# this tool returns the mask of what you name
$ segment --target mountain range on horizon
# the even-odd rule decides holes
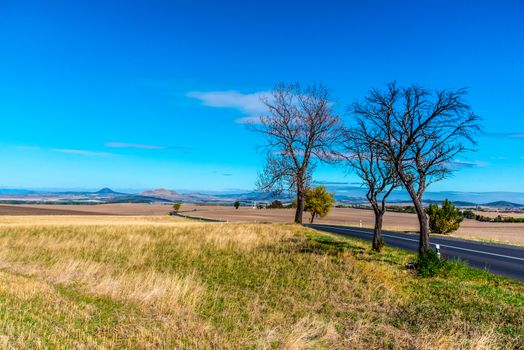
[[[164,188],[143,191],[139,193],[128,193],[115,191],[106,187],[96,191],[80,191],[70,190],[56,191],[17,189],[0,189],[0,203],[9,204],[42,204],[46,203],[65,204],[90,204],[113,203],[172,203],[177,202],[203,204],[230,204],[237,200],[249,205],[253,202],[268,202],[278,199],[284,202],[289,202],[293,199],[293,195],[288,193],[277,194],[256,191],[234,192],[228,193],[199,191],[193,192],[188,191],[180,192]],[[482,206],[507,209],[524,208],[524,192],[474,192],[442,191],[440,192],[427,192],[425,196],[425,203],[437,203],[447,199],[462,207],[469,207]],[[366,204],[365,189],[357,186],[327,186],[328,190],[334,194],[338,204]],[[389,203],[410,203],[407,193],[397,190],[390,196]]]

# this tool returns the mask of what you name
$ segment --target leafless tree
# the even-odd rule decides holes
[[[266,166],[260,175],[257,184],[260,189],[267,191],[276,191],[289,190],[296,192],[297,204],[295,219],[295,223],[302,223],[305,194],[311,183],[312,170],[319,161],[329,162],[334,160],[333,149],[337,144],[342,129],[339,117],[333,112],[333,101],[330,96],[330,92],[324,85],[314,85],[303,89],[299,84],[281,84],[276,87],[271,95],[263,99],[268,111],[267,115],[261,116],[259,125],[251,124],[252,129],[265,135],[266,143],[263,149],[267,156]]]
[[[360,122],[353,127],[345,132],[342,149],[344,150],[343,156],[348,164],[362,180],[367,190],[366,197],[371,205],[375,216],[375,220],[372,245],[373,250],[380,252],[384,242],[381,234],[382,232],[383,217],[386,210],[386,201],[388,197],[399,184],[399,181],[393,164],[387,160],[387,155],[380,142],[376,142],[381,138],[381,133],[374,128],[369,129],[370,125]]]
[[[452,165],[456,156],[470,149],[475,143],[474,135],[480,130],[479,117],[472,112],[470,106],[464,101],[465,89],[437,91],[433,93],[415,84],[405,88],[398,87],[395,83],[390,83],[385,91],[371,90],[366,99],[353,105],[352,110],[360,124],[368,125],[378,130],[380,136],[376,140],[380,148],[384,150],[388,161],[392,163],[401,182],[411,197],[418,216],[420,227],[419,254],[429,250],[429,222],[423,206],[422,198],[428,186],[447,177],[453,170]]]

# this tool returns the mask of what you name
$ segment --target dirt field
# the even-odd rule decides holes
[[[151,204],[105,204],[101,205],[0,205],[0,215],[115,215],[138,216],[158,216],[167,215],[171,209],[170,205]],[[294,211],[290,209],[262,210],[243,207],[236,210],[232,207],[215,206],[182,205],[182,211],[188,215],[239,222],[293,222]],[[524,223],[488,223],[471,220],[465,220],[462,224],[460,230],[453,235],[457,237],[508,242],[516,244],[524,244]],[[326,218],[318,220],[316,222],[342,225],[359,226],[361,221],[363,227],[373,227],[373,213],[369,210],[333,208],[331,212]],[[418,231],[417,217],[413,214],[397,213],[387,213],[384,220],[384,228],[389,230],[402,231]],[[305,219],[309,220],[309,214],[305,213]]]
[[[502,217],[503,217],[524,218],[524,213],[505,212],[489,211],[474,211],[476,215],[481,215],[486,217],[495,218],[500,215]]]
[[[83,205],[6,205],[0,205],[0,215],[124,215],[128,216],[157,215],[167,215],[172,208],[168,205],[152,204],[144,204],[120,203],[117,204]]]
[[[184,206],[182,210],[195,210],[186,214],[210,218],[232,221],[263,222],[291,222],[294,217],[294,211],[290,209],[275,209],[275,210],[244,208],[235,209],[231,207],[193,206]],[[466,219],[461,225],[461,229],[452,235],[457,237],[499,241],[517,244],[524,244],[524,223],[489,223]],[[363,227],[373,227],[374,223],[373,211],[369,210],[342,208],[333,208],[330,213],[323,219],[315,220],[316,223],[324,223],[354,226],[359,226],[361,221]],[[387,212],[384,219],[384,229],[399,231],[418,231],[418,221],[416,215],[412,214]],[[306,213],[304,218],[308,220],[310,215]]]

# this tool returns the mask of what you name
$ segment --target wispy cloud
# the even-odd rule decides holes
[[[257,115],[265,112],[266,108],[261,99],[264,96],[268,95],[268,91],[262,91],[254,93],[246,94],[231,90],[229,91],[212,91],[208,92],[196,91],[189,92],[186,96],[200,100],[203,105],[211,107],[231,108],[239,110],[249,115]]]
[[[104,146],[111,148],[125,148],[146,149],[163,149],[167,148],[165,146],[157,145],[139,144],[133,143],[113,142],[107,142]]]
[[[233,176],[233,174],[229,173],[223,173],[222,176],[227,176],[225,177]]]
[[[104,157],[111,156],[115,155],[113,153],[103,152],[97,152],[85,150],[71,149],[51,149],[51,151],[56,152],[62,153],[79,155],[88,156],[93,156]]]
[[[520,139],[524,139],[524,132],[485,132],[483,133],[485,136],[492,137],[503,138]]]
[[[261,120],[259,116],[247,116],[245,117],[237,118],[235,121],[235,123],[240,124],[260,124],[261,122]]]
[[[348,182],[344,182],[330,181],[318,180],[313,182],[316,184],[323,185],[330,185],[334,186],[341,185],[347,185],[350,183]]]
[[[491,165],[487,162],[481,161],[468,161],[454,160],[447,163],[450,168],[466,168],[481,167],[485,167]]]

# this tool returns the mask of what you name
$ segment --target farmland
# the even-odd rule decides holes
[[[3,215],[115,215],[138,216],[167,215],[171,209],[170,205],[152,204],[104,204],[100,205],[0,205],[0,222]],[[187,214],[191,215],[237,222],[259,222],[288,223],[293,221],[294,211],[289,209],[260,210],[247,207],[241,207],[237,210],[230,206],[204,206],[184,204],[181,210]],[[499,241],[515,244],[524,245],[524,223],[491,223],[465,219],[460,229],[451,236],[463,238]],[[326,218],[317,220],[318,223],[327,223],[341,225],[359,226],[362,220],[363,227],[373,227],[373,213],[369,210],[342,208],[333,208]],[[384,229],[398,231],[418,231],[418,221],[414,214],[389,212],[385,214]],[[483,215],[494,214],[496,213],[483,212]],[[304,219],[308,219],[307,212]]]
[[[48,216],[3,216],[0,221],[0,347],[19,349],[118,348],[148,349],[152,348],[291,349],[316,348],[335,349],[406,348],[419,349],[434,348],[449,349],[516,348],[524,346],[524,287],[522,283],[491,275],[456,264],[445,275],[429,279],[421,279],[405,268],[405,263],[414,259],[413,255],[394,249],[388,249],[382,254],[371,253],[367,243],[328,235],[295,225],[281,224],[200,223],[164,216]]]

